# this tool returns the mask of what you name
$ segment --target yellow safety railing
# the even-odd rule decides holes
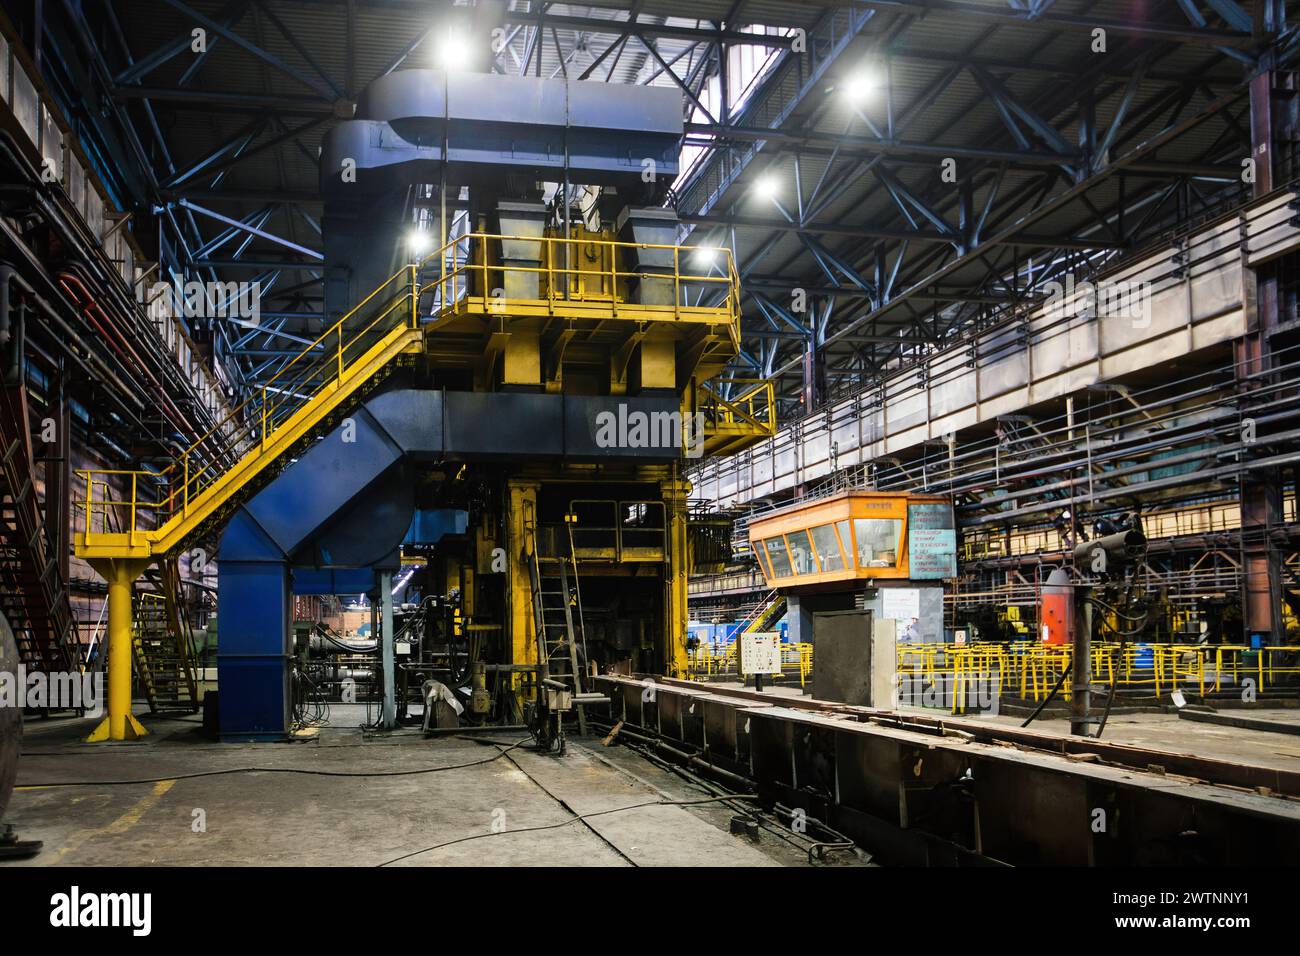
[[[739,344],[740,282],[732,252],[726,249],[706,250],[712,261],[708,271],[701,273],[692,262],[703,253],[699,248],[581,237],[534,236],[527,237],[477,232],[462,236],[423,259],[422,265],[437,256],[440,275],[421,290],[442,289],[438,320],[449,321],[465,314],[526,316],[533,315],[609,319],[695,321],[716,325],[724,314],[731,338]],[[618,266],[623,252],[671,253],[671,271],[667,265],[630,270]],[[538,256],[506,262],[489,260],[489,250],[501,242],[532,245]],[[506,276],[538,276],[538,298],[506,296]],[[667,293],[671,284],[672,303],[634,303],[628,293],[635,286]],[[721,302],[706,306],[688,304],[689,293],[722,292]],[[453,253],[449,270],[447,250]]]
[[[688,657],[687,676],[692,679],[732,673],[737,673],[737,652],[735,643],[723,644],[711,641],[701,641],[697,646],[688,649]]]
[[[730,250],[714,250],[715,269],[703,275],[681,269],[691,248],[588,238],[530,237],[477,233],[461,236],[390,276],[164,467],[157,470],[87,469],[76,471],[84,481],[83,528],[78,547],[125,545],[128,549],[157,540],[177,522],[199,521],[243,484],[226,481],[237,466],[263,455],[272,459],[285,450],[279,440],[295,441],[314,422],[315,412],[331,396],[373,375],[377,352],[405,332],[434,332],[444,323],[467,313],[525,315],[532,313],[607,319],[704,321],[726,325],[735,344],[739,343],[739,277]],[[545,253],[536,267],[488,262],[489,242],[532,242]],[[544,298],[535,300],[493,295],[507,271],[544,274]],[[673,305],[631,305],[620,295],[632,282],[672,283]],[[672,269],[627,271],[618,267],[619,250],[671,251]],[[714,288],[722,290],[721,304],[705,307],[682,304],[689,291]],[[608,294],[594,293],[578,280],[595,274],[609,279]],[[581,255],[595,253],[610,265],[595,272],[581,267]],[[421,317],[420,302],[430,292],[434,304],[429,322]],[[108,513],[115,512],[121,531],[109,531]],[[422,275],[437,269],[436,275],[426,283]],[[460,252],[473,249],[476,262]]]
[[[932,701],[955,714],[969,712],[990,693],[1000,698],[1005,690],[1026,701],[1039,702],[1046,698],[1072,663],[1070,647],[1029,641],[1008,643],[978,642],[962,645],[934,642],[899,643],[895,649],[902,703],[929,707],[921,701]],[[1286,675],[1300,675],[1300,647],[1291,646],[1197,645],[1188,644],[1095,642],[1091,647],[1093,683],[1102,687],[1149,688],[1156,697],[1177,690],[1194,690],[1203,695],[1253,679],[1257,691],[1282,684]],[[688,651],[688,676],[694,679],[738,675],[737,644],[703,640]],[[781,644],[782,678],[796,674],[804,687],[813,669],[813,644]],[[1068,701],[1072,693],[1068,677],[1056,693],[1059,700]]]
[[[395,273],[296,355],[253,393],[172,460],[167,466],[156,471],[109,469],[87,469],[76,472],[85,481],[84,516],[84,544],[94,544],[93,515],[113,508],[125,513],[125,532],[132,547],[143,530],[141,519],[147,513],[152,530],[189,515],[193,507],[242,457],[263,453],[278,434],[316,399],[349,385],[349,371],[371,346],[395,329],[416,328],[416,268],[410,265]],[[375,314],[363,319],[359,315],[376,302]],[[113,484],[119,485],[118,498],[110,497]],[[102,487],[104,496],[97,500],[94,491]]]
[[[972,709],[974,702],[990,693],[1000,698],[1004,677],[1009,671],[1010,659],[1005,646],[993,643],[951,644],[928,643],[901,643],[896,646],[899,698],[903,705],[927,705],[932,699],[955,714]]]
[[[809,643],[794,643],[780,645],[782,670],[782,677],[786,672],[787,668],[792,668],[798,673],[800,688],[805,686],[812,669],[813,645]]]
[[[687,677],[691,679],[707,678],[716,676],[739,675],[738,646],[736,642],[724,643],[713,641],[701,641],[697,646],[688,649]],[[801,687],[805,686],[812,672],[813,662],[813,645],[809,643],[784,643],[779,645],[781,672],[776,678],[783,680],[788,676],[797,676]]]
[[[1092,642],[1091,649],[1093,683],[1102,687],[1147,688],[1157,697],[1179,689],[1205,694],[1241,686],[1249,678],[1257,691],[1285,684],[1287,675],[1300,675],[1300,647],[1290,646],[1199,645],[1195,644]],[[1040,702],[1049,695],[1071,663],[1072,652],[1070,647],[1028,641],[1007,643],[979,642],[963,645],[933,642],[899,643],[896,648],[898,674],[916,686],[945,688],[944,705],[956,713],[965,709],[971,685],[977,680],[993,681],[999,692],[1007,686],[1022,700]],[[1060,699],[1069,700],[1071,690],[1068,678],[1057,693]],[[1290,681],[1291,687],[1300,687],[1300,681]]]
[[[728,426],[741,426],[762,431],[774,436],[776,425],[774,384],[772,380],[730,379],[730,383],[740,388],[739,394],[726,399],[710,384],[701,385],[700,409],[705,419],[705,427],[715,429]]]

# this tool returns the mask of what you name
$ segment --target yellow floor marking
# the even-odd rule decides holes
[[[136,802],[131,808],[105,827],[84,831],[67,845],[60,847],[52,862],[58,864],[68,854],[80,848],[85,842],[98,836],[119,835],[127,831],[137,824],[144,814],[154,807],[175,784],[175,779],[157,782],[151,792]]]
[[[128,811],[100,832],[107,834],[122,834],[137,824],[144,814],[160,801],[163,796],[175,785],[176,780],[165,780],[155,784],[151,793],[142,798]]]

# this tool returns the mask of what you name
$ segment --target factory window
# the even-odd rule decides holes
[[[792,572],[789,558],[787,553],[784,538],[776,537],[765,540],[764,544],[774,577],[778,578],[790,576]]]
[[[812,529],[811,534],[820,564],[822,572],[844,571],[845,567],[844,557],[839,544],[835,529],[832,525],[826,524]]]
[[[854,525],[858,568],[891,568],[897,566],[897,548],[902,522],[897,519],[874,519],[854,518]]]
[[[817,570],[814,560],[808,533],[807,531],[798,531],[788,535],[790,557],[795,574],[815,574]]]
[[[728,49],[727,91],[728,113],[737,115],[780,60],[781,47],[753,45],[738,43]],[[720,74],[715,70],[704,84],[690,118],[692,122],[706,123],[722,112],[721,101],[723,92]],[[708,155],[712,148],[712,134],[698,134],[689,138],[690,142],[684,144],[679,156],[678,183],[685,183],[689,174],[700,160]],[[759,24],[751,24],[740,28],[741,32],[763,35],[793,36],[796,28]],[[665,77],[656,81],[658,85],[669,86],[674,85],[674,79]]]

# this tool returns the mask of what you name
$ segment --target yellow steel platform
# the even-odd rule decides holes
[[[703,384],[738,354],[740,337],[739,280],[730,254],[702,275],[682,270],[690,248],[628,243],[599,238],[521,237],[476,233],[460,237],[394,274],[324,332],[224,420],[160,471],[84,469],[83,529],[75,537],[76,555],[94,561],[145,560],[184,548],[246,495],[264,474],[336,415],[400,356],[424,354],[431,363],[463,368],[478,363],[477,387],[487,388],[498,356],[510,375],[512,339],[530,350],[513,367],[546,369],[542,386],[559,388],[559,364],[564,355],[601,354],[609,367],[611,394],[626,389],[635,350],[648,354],[637,374],[669,376],[654,385],[671,387],[684,396],[683,413],[701,416],[705,455],[731,453],[774,434],[776,425],[771,382],[733,382],[741,391],[724,400],[721,388]],[[541,250],[540,266],[501,264],[489,252],[504,242],[530,242]],[[672,271],[620,269],[621,258],[671,251]],[[520,276],[535,275],[536,297],[504,297],[503,287]],[[655,285],[672,303],[637,302],[633,290]]]

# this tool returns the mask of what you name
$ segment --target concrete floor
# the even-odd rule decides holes
[[[697,801],[709,796],[701,787],[624,747],[570,737],[568,754],[559,758],[537,754],[525,741],[522,730],[429,739],[410,729],[387,735],[361,731],[365,708],[334,705],[329,726],[291,744],[217,744],[199,734],[199,719],[139,716],[152,733],[144,741],[106,745],[82,744],[95,720],[30,720],[8,818],[23,839],[45,841],[39,857],[0,866],[129,865],[662,866],[807,866],[807,840],[770,821],[756,841],[729,834],[729,822],[741,804],[662,805],[663,801]],[[1300,772],[1300,736],[1183,720],[1172,714],[1113,714],[1105,730],[1107,740]],[[1251,710],[1252,717],[1286,724],[1294,732],[1300,711]],[[1042,718],[1032,725],[1036,730],[1068,734],[1068,721]],[[956,716],[951,720],[1019,725],[1020,717]],[[800,695],[797,687],[770,688],[773,699]],[[827,865],[862,865],[862,859],[839,855]],[[190,774],[242,769],[261,770],[185,778]],[[89,786],[41,786],[74,781]],[[151,781],[108,786],[105,781]]]
[[[45,841],[42,854],[20,865],[380,865],[428,847],[440,847],[393,863],[400,866],[756,866],[807,865],[806,838],[761,831],[757,842],[730,834],[728,826],[736,810],[718,802],[687,806],[643,806],[577,821],[575,815],[672,800],[701,800],[704,790],[625,748],[570,738],[568,754],[560,758],[538,754],[527,743],[502,755],[502,746],[526,739],[522,731],[501,731],[484,740],[449,737],[427,740],[414,731],[367,735],[358,728],[364,708],[335,707],[330,725],[312,737],[289,744],[217,744],[200,736],[197,717],[178,719],[140,717],[152,734],[141,742],[89,746],[81,742],[94,720],[29,721],[9,818],[22,839]],[[398,776],[347,777],[268,772],[292,767],[325,773],[398,772],[433,767],[457,768]],[[44,783],[156,779],[160,782],[68,787],[32,787]],[[184,779],[182,775],[247,767],[265,770]],[[830,865],[859,865],[850,858]]]

